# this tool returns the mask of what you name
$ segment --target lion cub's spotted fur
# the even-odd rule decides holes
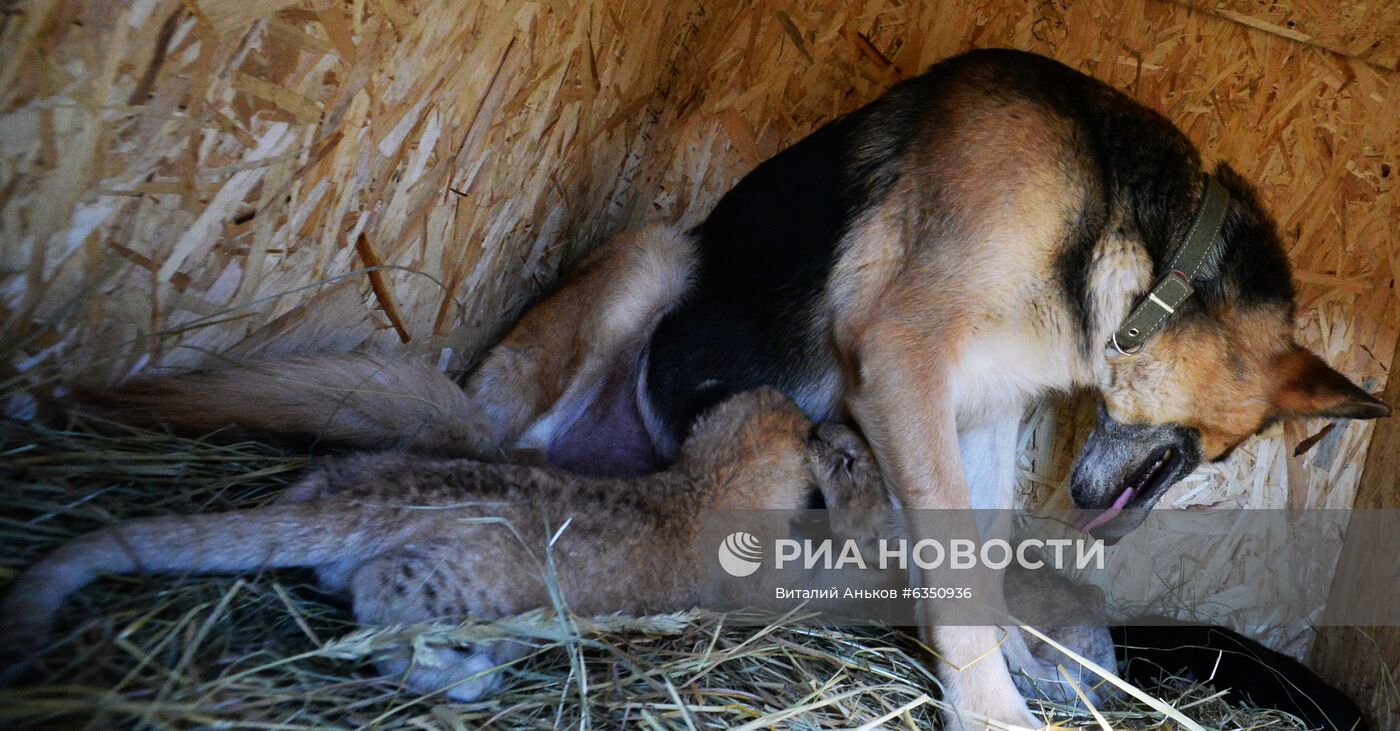
[[[665,471],[630,480],[583,477],[547,468],[428,457],[399,452],[361,454],[328,461],[290,489],[278,503],[261,509],[200,516],[147,518],[120,523],[74,540],[28,570],[11,588],[3,607],[0,644],[16,663],[38,649],[63,598],[104,572],[232,572],[281,567],[315,567],[324,586],[350,595],[357,620],[370,625],[413,623],[442,618],[497,618],[551,605],[542,565],[548,548],[557,584],[570,608],[582,614],[659,612],[691,607],[719,598],[724,587],[705,583],[694,541],[704,509],[802,509],[815,488],[830,506],[856,511],[889,509],[884,489],[867,447],[855,433],[834,423],[815,427],[781,393],[766,389],[743,393],[716,408],[698,424],[674,465]],[[386,673],[407,673],[405,683],[420,691],[444,690],[454,699],[475,699],[500,682],[495,668],[523,651],[519,642],[501,641],[489,646],[443,651],[431,662],[410,663],[408,651],[379,661]]]

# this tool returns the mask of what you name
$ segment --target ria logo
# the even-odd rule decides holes
[[[758,538],[748,532],[738,531],[727,536],[721,544],[718,551],[718,557],[722,568],[732,576],[740,578],[750,576],[759,569],[763,555],[761,544]]]

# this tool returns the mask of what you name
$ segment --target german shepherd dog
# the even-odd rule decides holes
[[[349,355],[141,382],[111,399],[119,407],[194,429],[240,425],[257,432],[299,433],[358,446],[400,446],[437,453],[536,458],[582,472],[626,475],[651,471],[670,461],[698,416],[734,393],[766,385],[787,393],[814,421],[848,417],[859,424],[904,508],[1012,507],[1017,424],[1029,402],[1052,390],[1093,389],[1103,398],[1099,419],[1071,473],[1070,494],[1097,536],[1127,534],[1167,489],[1201,463],[1223,459],[1241,442],[1276,420],[1301,417],[1376,418],[1390,410],[1293,341],[1294,288],[1275,226],[1250,184],[1224,163],[1207,172],[1195,147],[1168,120],[1108,86],[1040,55],[986,49],[949,59],[813,133],[743,177],[700,225],[686,233],[660,226],[624,234],[595,253],[566,285],[529,312],[459,389],[436,373]],[[964,712],[953,724],[1039,726],[999,657],[999,629],[930,624],[948,700]],[[1140,349],[1114,347],[1114,334],[1157,283],[1174,276],[1192,297],[1163,306]],[[1216,184],[1229,196],[1217,234],[1190,272],[1171,272]]]

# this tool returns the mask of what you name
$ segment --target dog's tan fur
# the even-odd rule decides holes
[[[1056,210],[1080,190],[1076,178],[1056,160],[1064,125],[1036,108],[1017,104],[991,108],[971,87],[945,101],[954,126],[938,129],[908,164],[913,167],[867,221],[849,235],[830,288],[836,346],[848,368],[847,405],[869,439],[905,508],[1011,507],[1010,495],[985,495],[978,505],[958,460],[960,431],[986,429],[999,441],[1012,440],[1025,403],[1043,385],[1087,379],[1093,367],[1075,358],[1070,314],[1059,299],[1024,283],[1054,284],[1051,253],[1064,233]],[[933,638],[947,663],[941,676],[959,705],[1004,721],[1036,726],[996,650],[1001,639],[995,627],[942,627],[930,616]],[[934,200],[919,185],[931,178],[958,192],[956,205]],[[944,246],[907,249],[908,241],[945,241]],[[1007,378],[1007,364],[1025,364],[1018,377]],[[1011,150],[988,139],[1024,141]],[[983,368],[982,360],[995,358],[1001,367]],[[1011,483],[998,480],[997,492],[1010,490]]]
[[[693,245],[683,233],[672,227],[657,225],[618,234],[588,258],[563,287],[530,309],[474,371],[465,389],[492,425],[496,441],[516,450],[537,450],[582,407],[592,389],[624,360],[637,359],[658,319],[682,296],[694,265]]]
[[[372,353],[290,357],[276,362],[258,362],[167,377],[147,377],[134,380],[119,390],[79,389],[77,396],[87,410],[102,410],[132,424],[161,424],[187,433],[206,434],[218,431],[306,438],[368,449],[404,449],[425,454],[501,457],[501,445],[492,437],[494,429],[478,407],[455,382],[421,363],[395,361]]]
[[[1108,380],[1103,390],[1107,406],[1116,419],[1129,423],[1179,423],[1199,430],[1204,458],[1217,460],[1273,420],[1297,416],[1323,416],[1334,410],[1344,410],[1349,400],[1348,385],[1316,356],[1292,343],[1289,313],[1275,308],[1258,308],[1252,311],[1223,313],[1209,321],[1187,323],[1164,334],[1151,350],[1134,357],[1109,357]]]

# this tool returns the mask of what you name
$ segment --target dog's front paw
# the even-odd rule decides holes
[[[1026,708],[1025,703],[1017,696],[1017,702],[998,709],[961,707],[953,710],[946,710],[941,713],[942,727],[946,731],[1005,731],[1009,729],[1017,731],[1040,731],[1049,727]]]
[[[1009,637],[1003,647],[1003,653],[1018,689],[1024,697],[1074,706],[1081,705],[1080,692],[1094,706],[1103,705],[1115,696],[1114,689],[1096,673],[1043,641],[1014,627],[1008,627]],[[1112,639],[1106,627],[1098,626],[1077,627],[1044,627],[1041,631],[1076,653],[1111,673],[1116,669]]]
[[[1043,729],[1046,725],[1029,708],[1013,684],[1009,682],[986,684],[945,681],[946,700],[952,708],[942,713],[943,728],[952,731],[982,731],[990,729]]]

